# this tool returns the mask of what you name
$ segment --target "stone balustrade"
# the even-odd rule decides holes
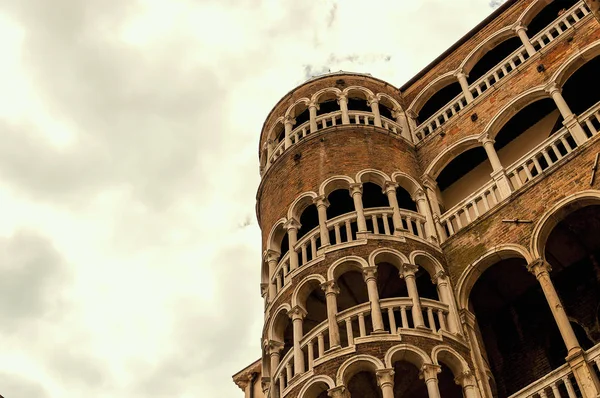
[[[530,41],[536,51],[539,51],[555,40],[566,31],[590,13],[590,11],[587,5],[584,1],[580,1],[564,13],[561,15],[546,28],[530,39]]]

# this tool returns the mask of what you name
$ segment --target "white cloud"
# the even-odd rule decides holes
[[[316,71],[343,69],[369,73],[399,86],[492,11],[487,0],[370,1],[281,2],[273,0],[222,1],[160,0],[20,1],[0,0],[0,83],[4,94],[0,100],[0,257],[1,279],[0,332],[4,347],[0,355],[0,393],[8,398],[82,397],[165,397],[242,396],[229,377],[258,357],[262,301],[259,294],[260,236],[254,213],[255,192],[259,182],[257,148],[262,121],[281,96]]]

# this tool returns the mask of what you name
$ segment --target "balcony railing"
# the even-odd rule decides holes
[[[577,149],[577,144],[568,129],[564,127],[533,148],[506,169],[505,174],[511,186],[511,191],[516,191],[549,170],[561,159]],[[444,213],[440,218],[440,222],[446,233],[446,238],[450,237],[498,204],[501,200],[495,180],[491,180],[481,188]],[[600,101],[587,111],[577,118],[586,135],[585,140],[590,140],[600,132]]]
[[[590,13],[584,1],[580,1],[555,20],[545,29],[529,40],[537,51],[545,47],[560,36],[583,18]],[[469,90],[475,99],[480,96],[497,82],[503,79],[510,74],[529,58],[529,56],[524,46],[521,46],[484,75],[469,86]],[[413,142],[418,143],[431,134],[449,120],[467,105],[466,97],[461,93],[440,110],[418,126],[413,135]]]
[[[372,331],[371,323],[371,303],[366,302],[338,313],[336,317],[340,332],[344,336],[341,340],[341,348],[355,346],[357,338],[370,336]],[[408,297],[381,299],[380,304],[383,316],[387,314],[388,322],[385,331],[392,335],[397,335],[414,330],[414,323],[412,317],[412,300]],[[305,361],[305,371],[311,371],[318,360],[326,355],[331,348],[328,333],[328,322],[326,319],[305,335],[300,341],[300,345]],[[420,301],[426,326],[433,335],[438,335],[443,331],[447,331],[447,318],[449,314],[449,306],[434,300],[420,298]],[[272,380],[279,383],[279,388],[282,396],[284,396],[294,374],[294,355],[292,347],[281,360]],[[420,329],[421,332],[427,332],[427,330]]]

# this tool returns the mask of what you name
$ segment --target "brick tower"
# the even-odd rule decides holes
[[[596,141],[600,127],[600,26],[584,0],[510,0],[400,88],[366,74],[339,72],[316,77],[293,89],[275,105],[263,125],[259,155],[262,180],[257,193],[257,216],[262,232],[263,258],[261,288],[265,303],[261,359],[234,375],[234,381],[246,392],[246,398],[358,398],[599,397],[600,352],[600,176],[596,176],[600,146]]]

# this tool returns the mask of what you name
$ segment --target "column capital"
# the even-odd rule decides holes
[[[402,265],[402,270],[400,273],[400,278],[404,278],[412,276],[414,277],[418,269],[418,266],[413,264],[407,263],[406,263]]]
[[[371,279],[375,279],[377,274],[377,267],[366,267],[362,269],[363,275],[365,282],[366,282]]]
[[[397,188],[399,185],[399,184],[393,181],[385,181],[384,186],[383,192],[386,193],[391,192],[395,193]]]
[[[440,285],[447,284],[448,282],[448,277],[447,273],[443,270],[440,270],[433,275],[431,279],[433,284]]]
[[[395,372],[393,368],[384,368],[386,369],[382,369],[376,370],[376,376],[378,385],[383,388],[387,385],[393,387],[394,383],[394,376]]]
[[[368,106],[372,106],[373,104],[377,104],[379,103],[379,99],[377,97],[373,96],[372,96],[368,98],[367,101]]]
[[[294,307],[288,312],[288,317],[289,315],[290,319],[295,320],[299,319],[301,320],[305,318],[307,314],[307,311],[303,308],[298,305]]]
[[[395,108],[391,110],[391,114],[394,119],[398,119],[396,118],[403,116],[403,112],[401,108]]]
[[[267,283],[261,283],[260,286],[261,295],[264,299],[267,294],[268,292],[269,284]]]
[[[276,261],[278,261],[281,255],[281,253],[275,250],[271,249],[266,249],[263,254],[264,258],[267,262]]]
[[[337,97],[338,105],[340,100],[344,100],[344,101],[348,99],[348,97],[347,93],[343,93],[343,92],[339,94],[338,95]]]
[[[319,207],[323,206],[327,208],[330,204],[326,197],[323,195],[319,195],[321,196],[318,196],[313,199],[313,203],[318,207]]]
[[[321,288],[325,293],[327,295],[332,294],[336,295],[340,293],[340,290],[334,280],[333,280],[322,283],[320,286]]]
[[[295,218],[291,218],[284,224],[284,228],[288,231],[293,229],[297,230],[300,229],[301,225]]]
[[[423,186],[426,188],[434,190],[437,188],[437,182],[434,178],[427,174],[424,174],[421,178]]]
[[[418,117],[418,113],[417,113],[412,109],[407,109],[405,112],[407,116],[413,119],[419,118]]]
[[[552,96],[553,94],[558,93],[562,93],[562,88],[558,87],[558,86],[555,82],[551,82],[545,86],[544,89],[548,94]]]
[[[350,187],[350,192],[351,196],[353,196],[358,193],[362,194],[363,184],[359,182],[357,183],[352,183],[348,186]]]
[[[485,132],[479,136],[478,141],[482,143],[482,145],[488,144],[491,143],[491,144],[495,144],[495,140],[491,138],[487,132]]]
[[[456,376],[454,380],[456,384],[462,386],[462,387],[473,386],[476,384],[474,373],[469,369],[467,369]]]
[[[314,101],[310,101],[308,105],[308,108],[314,108],[318,110],[319,109],[319,105],[318,103]]]
[[[476,320],[475,315],[472,313],[467,309],[461,309],[459,312],[460,319],[462,324],[470,327],[474,327]]]
[[[545,260],[541,258],[538,258],[527,265],[527,270],[532,273],[535,277],[539,279],[539,277],[545,274],[549,274],[551,272],[552,268],[550,264]]]
[[[282,351],[284,347],[284,343],[282,342],[277,341],[273,340],[269,340],[267,343],[266,347],[269,354],[270,355],[277,355]]]
[[[420,373],[419,375],[420,379],[424,379],[425,381],[426,382],[432,379],[433,379],[437,380],[437,374],[441,372],[441,368],[439,365],[431,364],[424,364],[421,368]]]
[[[454,73],[453,75],[458,79],[463,78],[468,78],[469,76],[469,75],[465,73],[463,69],[457,69]]]
[[[516,32],[518,35],[519,31],[527,31],[527,27],[523,26],[521,21],[519,21],[512,25],[512,30]]]
[[[284,124],[287,123],[294,125],[296,124],[296,119],[290,115],[286,115],[284,118]]]
[[[327,391],[327,395],[330,397],[335,398],[345,398],[346,396],[346,388],[344,385],[340,385],[332,388]]]

